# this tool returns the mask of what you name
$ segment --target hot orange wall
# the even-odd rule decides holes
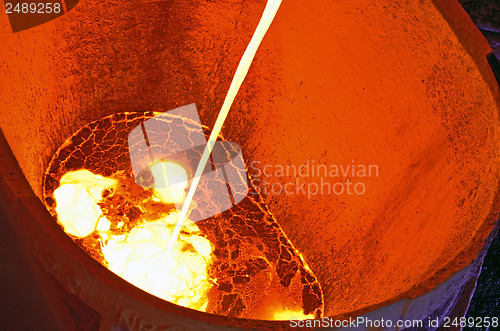
[[[477,40],[464,13],[452,1],[441,10],[461,19],[451,27],[431,1],[379,1],[357,0],[348,2],[285,0],[260,49],[223,130],[224,137],[241,145],[247,163],[258,160],[263,164],[303,164],[308,159],[327,164],[378,164],[380,176],[366,182],[367,192],[362,196],[316,196],[312,200],[300,195],[267,196],[267,203],[296,247],[300,250],[319,279],[325,293],[327,315],[340,314],[393,299],[411,290],[412,296],[424,292],[470,262],[490,230],[498,204],[493,207],[499,180],[498,90],[483,58],[488,50],[484,40]],[[266,2],[246,1],[242,3],[200,1],[128,2],[84,0],[61,18],[18,34],[10,34],[5,15],[0,16],[0,82],[0,125],[35,192],[40,196],[42,175],[51,156],[64,140],[84,124],[112,113],[126,111],[167,110],[194,102],[200,111],[202,124],[213,125],[233,73]],[[271,182],[285,181],[281,178],[270,178]]]

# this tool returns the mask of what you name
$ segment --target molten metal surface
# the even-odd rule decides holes
[[[315,277],[296,249],[292,245],[257,193],[253,191],[237,206],[214,217],[185,226],[172,253],[165,256],[166,247],[178,218],[178,214],[173,203],[176,198],[162,188],[145,188],[135,183],[127,150],[127,137],[132,129],[156,113],[123,113],[107,117],[87,125],[70,138],[55,155],[46,174],[44,185],[44,200],[49,210],[72,238],[94,258],[129,282],[154,295],[186,307],[229,316],[264,319],[282,319],[288,316],[321,316],[323,307],[322,291]],[[182,166],[157,163],[151,167],[156,182],[173,175],[182,176]]]

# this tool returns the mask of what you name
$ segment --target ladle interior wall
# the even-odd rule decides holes
[[[379,1],[357,0],[349,2],[285,0],[262,45],[222,132],[228,139],[241,144],[247,164],[258,160],[257,167],[292,164],[299,166],[313,160],[317,164],[335,165],[366,164],[378,165],[379,177],[363,179],[367,192],[361,196],[317,194],[308,199],[305,194],[268,195],[266,201],[287,234],[323,284],[327,315],[340,314],[394,299],[411,290],[411,295],[421,294],[471,262],[488,234],[499,207],[495,202],[498,190],[498,90],[484,58],[489,49],[454,1],[404,1]],[[0,82],[1,127],[35,193],[41,198],[42,176],[55,150],[80,127],[104,116],[123,111],[164,111],[195,102],[203,124],[212,126],[239,60],[260,18],[266,2],[175,1],[137,2],[82,0],[75,8],[57,20],[17,34],[10,34],[6,15],[0,15]],[[283,185],[296,178],[273,177],[265,180]],[[438,10],[446,8],[449,21],[460,18],[450,25]],[[318,182],[318,178],[304,177],[306,183]]]

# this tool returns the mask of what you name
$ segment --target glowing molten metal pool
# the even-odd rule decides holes
[[[113,272],[139,288],[165,300],[190,308],[227,316],[273,320],[286,319],[290,316],[321,317],[323,310],[323,295],[319,283],[299,253],[290,242],[256,191],[252,189],[243,201],[231,209],[199,222],[186,221],[171,254],[166,254],[167,246],[178,218],[178,211],[173,203],[185,198],[190,169],[174,163],[160,161],[150,165],[150,180],[156,184],[150,188],[138,185],[133,177],[127,143],[127,137],[131,130],[159,113],[117,113],[89,124],[67,140],[54,156],[46,173],[44,184],[44,200],[48,209],[71,238],[96,260]],[[177,183],[166,187],[156,183]],[[186,125],[179,118],[179,125]]]

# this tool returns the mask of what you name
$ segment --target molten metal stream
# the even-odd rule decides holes
[[[183,225],[201,177],[216,140],[219,135],[227,115],[239,89],[247,74],[251,64],[259,46],[272,22],[281,4],[281,0],[269,0],[260,21],[252,38],[240,61],[223,104],[211,133],[209,139],[199,163],[196,172],[185,200],[178,220],[172,236],[167,248],[166,254],[169,255]]]

